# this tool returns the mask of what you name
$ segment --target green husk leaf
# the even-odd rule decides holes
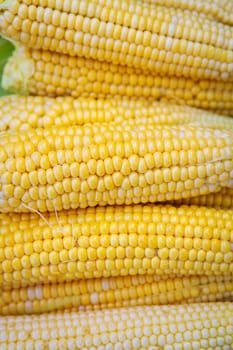
[[[11,57],[15,48],[13,44],[5,39],[1,37],[0,38],[0,54],[1,52],[0,59],[0,83],[2,80],[2,76],[5,65],[10,57]],[[0,96],[2,96],[10,94],[10,92],[2,88],[1,83],[0,84]]]

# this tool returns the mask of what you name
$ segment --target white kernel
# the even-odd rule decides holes
[[[151,328],[149,327],[145,327],[143,331],[144,335],[150,336],[152,332],[151,333]]]
[[[96,346],[100,345],[101,341],[100,340],[100,336],[95,334],[94,336],[93,334],[93,344]]]
[[[50,336],[49,331],[48,333],[48,329],[47,331],[46,329],[42,331],[41,334],[42,339],[47,340],[49,340]]]
[[[209,346],[210,344],[211,348],[215,348],[217,344],[217,343],[215,338],[209,338]]]
[[[30,300],[34,300],[35,298],[35,289],[33,287],[29,287],[28,290],[27,295],[28,293],[28,297]]]
[[[109,285],[109,281],[107,279],[103,279],[102,282],[102,288],[104,291],[108,291],[110,287]]]
[[[125,332],[121,331],[118,331],[118,340],[122,342],[125,338]]]
[[[158,334],[159,335],[161,333],[160,328],[159,326],[154,326],[153,329],[153,334]]]
[[[111,333],[110,336],[110,340],[112,343],[116,343],[117,341],[117,334],[115,333]]]
[[[43,299],[43,292],[42,287],[37,287],[36,286],[35,291],[36,298],[40,300]]]
[[[176,29],[176,25],[174,23],[170,23],[168,30],[168,35],[173,36],[175,33]]]
[[[8,337],[8,341],[11,342],[15,341],[17,339],[16,335],[18,334],[14,331],[9,331]],[[2,336],[6,336],[6,334],[3,335],[3,333],[2,335],[0,331],[0,341],[2,340]],[[6,340],[7,339],[3,340],[6,341]]]
[[[106,350],[114,350],[113,346],[114,345],[110,343],[106,345]]]
[[[101,332],[106,332],[107,330],[106,323],[105,325],[102,321],[102,323],[97,323],[99,324],[99,328]]]
[[[119,321],[117,326],[118,330],[125,330],[125,323],[123,321]]]
[[[163,334],[168,334],[169,331],[167,326],[163,325],[162,325],[161,329]]]
[[[131,347],[131,342],[129,340],[125,340],[123,344],[123,349],[126,350],[130,349]]]
[[[191,330],[195,329],[194,328],[193,322],[187,322],[186,327],[187,325],[187,329]]]
[[[40,340],[36,340],[34,344],[34,349],[36,350],[40,350],[44,348],[44,342]]]
[[[202,329],[203,327],[203,325],[201,321],[196,321],[195,323],[195,327],[198,329]]]
[[[158,338],[158,345],[160,346],[164,346],[165,344],[165,336],[163,335],[159,335]]]
[[[7,341],[8,339],[7,340],[7,336],[6,332],[0,332],[0,342],[2,342],[2,343]]]
[[[180,333],[176,333],[175,338],[176,341],[178,342],[182,342],[183,340],[183,335]]]
[[[38,330],[33,330],[31,333],[31,338],[34,339],[40,339],[40,330],[36,329]]]
[[[139,17],[135,14],[134,13],[131,20],[131,24],[132,28],[137,28],[138,22],[137,17]]]
[[[9,350],[9,345],[3,344],[1,346],[1,350]]]
[[[202,339],[200,343],[201,343],[201,348],[208,348],[209,346],[208,340],[204,339]]]
[[[170,344],[174,343],[174,338],[173,334],[168,334],[167,337],[167,343],[171,343]]]
[[[228,66],[230,72],[232,72],[233,70],[233,63],[229,63]],[[232,40],[233,42],[233,39]]]
[[[195,342],[195,341],[190,344],[192,346],[191,349],[196,350],[200,350],[200,343],[199,342]]]
[[[176,333],[177,332],[177,328],[175,324],[171,324],[169,328],[171,329],[169,330],[173,333]]]
[[[103,333],[101,336],[102,342],[103,344],[107,344],[109,341],[109,337],[107,333]]]
[[[51,332],[51,338],[58,338],[58,333],[56,329],[52,329]]]
[[[192,337],[192,335],[190,331],[188,331],[184,332],[184,336],[183,334],[184,340],[189,341]]]
[[[224,336],[225,334],[225,328],[223,327],[219,327],[218,330],[218,334]]]
[[[219,325],[219,321],[215,319],[212,319],[212,323],[213,327],[218,327]]]
[[[26,312],[32,311],[33,303],[30,301],[28,299],[25,303],[25,311],[28,311]]]
[[[99,329],[95,324],[91,326],[90,329],[90,334],[94,335],[95,334],[99,333]]]
[[[228,344],[233,344],[233,336],[227,335],[225,337],[225,342]]]
[[[71,326],[72,327],[68,327],[67,332],[68,337],[75,337],[75,331],[73,327]]]
[[[60,338],[61,336],[62,338],[67,336],[66,328],[62,327],[64,328],[60,328],[59,331]]]
[[[166,345],[165,349],[168,350],[173,350],[174,348],[174,347],[170,345]]]
[[[217,337],[217,343],[219,346],[223,346],[225,342],[223,337]]]
[[[73,350],[77,349],[76,348],[75,340],[71,338],[67,340],[68,349]]]
[[[186,329],[184,324],[183,323],[179,323],[181,324],[178,324],[178,331],[182,332],[186,331],[184,330]]]
[[[123,348],[121,343],[116,343],[114,347],[114,350],[122,350]]]
[[[141,338],[141,343],[144,348],[148,348],[148,337],[144,336]]]
[[[106,350],[113,350],[113,344],[110,343],[106,345]]]
[[[150,345],[156,345],[157,341],[157,337],[155,335],[151,335],[149,341]]]
[[[22,341],[18,341],[16,346],[16,348],[14,344],[9,344],[7,349],[10,350],[16,349],[17,350],[24,350],[24,342]]]
[[[207,340],[209,336],[209,332],[208,329],[203,329],[201,333],[202,333],[203,338],[207,338]]]
[[[190,342],[183,342],[183,349],[186,350],[191,350],[192,348]]]
[[[132,339],[133,337],[133,331],[130,329],[126,331],[126,334],[127,338]]]
[[[25,349],[27,350],[31,350],[33,347],[34,342],[30,339],[29,339],[25,341]],[[48,349],[50,349],[49,347]]]
[[[140,338],[142,335],[142,329],[140,328],[136,328],[135,327],[134,332],[137,338],[138,336]]]
[[[83,349],[84,345],[84,341],[82,337],[78,337],[77,339],[76,337],[76,343],[77,349]]]
[[[140,340],[138,338],[134,338],[132,341],[133,345],[133,348],[136,349],[140,348],[141,344],[140,345]]]
[[[85,345],[88,347],[92,346],[93,342],[92,336],[87,335],[86,337],[85,335]]]
[[[112,331],[116,330],[116,325],[113,321],[112,323],[113,320],[109,320],[107,321],[106,319],[104,320],[108,322],[110,322],[108,326],[110,328],[108,329]],[[116,322],[118,321],[116,320],[115,320]]]

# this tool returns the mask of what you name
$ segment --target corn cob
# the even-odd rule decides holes
[[[47,129],[34,129],[16,132],[5,132],[0,136],[1,157],[2,161],[0,169],[0,210],[5,212],[18,211],[38,210],[42,212],[99,205],[127,204],[174,200],[193,197],[219,191],[223,187],[233,188],[233,131],[219,130],[190,126],[156,126],[154,122],[149,121],[140,123],[140,120],[127,120],[119,124],[113,122],[105,123],[86,124],[82,126],[60,127],[55,127]]]
[[[2,350],[7,350],[12,348],[39,349],[80,349],[84,350],[97,349],[116,350],[125,349],[129,350],[142,349],[152,349],[156,350],[163,349],[169,350],[186,349],[219,349],[230,350],[233,343],[233,329],[232,325],[233,303],[225,302],[214,303],[164,306],[147,306],[93,311],[85,312],[65,312],[49,313],[41,315],[7,316],[0,318],[1,331],[0,345]]]
[[[215,110],[224,110],[225,114],[233,115],[233,82],[208,81],[203,79],[198,81],[190,79],[171,76],[145,75],[142,71],[126,67],[103,62],[99,62],[89,59],[80,58],[43,51],[25,49],[20,46],[13,54],[6,64],[3,75],[2,84],[5,89],[14,92],[37,95],[56,96],[72,95],[74,97],[84,96],[85,97],[106,97],[115,96],[142,97],[164,100],[200,108]]]
[[[140,0],[144,3],[148,4],[161,5],[187,11],[193,11],[198,12],[199,15],[207,17],[218,22],[221,22],[229,25],[233,25],[233,5],[231,1],[225,0],[200,0],[196,1],[170,0]]]
[[[232,235],[233,229],[232,210],[218,210],[211,208],[188,206],[179,207],[148,205],[116,206],[81,209],[73,212],[64,211],[58,217],[54,214],[46,214],[44,218],[38,217],[30,220],[30,214],[1,214],[0,237],[0,288],[7,288],[33,285],[41,283],[70,281],[77,279],[149,274],[216,275],[228,275],[233,273],[233,254],[232,247],[233,239]]]
[[[219,208],[226,208],[233,209],[233,189],[227,188],[222,188],[219,192],[206,195],[199,196],[187,199],[177,200],[179,201],[175,201],[172,203],[178,205],[182,204],[191,205],[205,206]]]
[[[9,129],[14,130],[22,130],[39,127],[44,128],[52,127],[56,125],[61,126],[82,125],[86,123],[118,121],[134,118],[138,113],[138,109],[143,109],[143,102],[140,106],[136,100],[134,108],[126,108],[127,104],[129,107],[131,104],[129,100],[125,104],[122,100],[122,107],[119,102],[119,107],[116,106],[115,99],[105,99],[83,98],[76,99],[71,97],[51,98],[47,97],[29,96],[10,95],[0,98],[0,131],[4,131]],[[171,114],[171,109],[167,108],[169,112],[166,113],[166,105],[160,107],[158,106],[156,112],[168,116]],[[224,117],[223,121],[228,121],[228,118]],[[175,109],[178,115],[179,108]],[[144,108],[149,113],[149,104],[148,109]],[[225,127],[229,127],[228,122]],[[217,123],[218,119],[214,117]]]
[[[77,310],[93,310],[120,307],[125,307],[141,305],[156,305],[182,303],[225,301],[233,301],[233,276],[202,276],[182,277],[176,276],[172,277],[166,276],[147,275],[141,276],[130,276],[93,279],[76,281],[32,286],[5,290],[1,292],[0,309],[0,314],[5,315],[13,315],[39,313],[75,308]]]
[[[220,129],[233,129],[233,119],[228,117],[218,115],[205,111],[184,106],[159,102],[149,102],[145,100],[116,99],[116,98],[103,99],[83,98],[76,99],[71,97],[54,98],[44,97],[22,96],[14,95],[12,96],[5,96],[0,98],[0,131],[11,130],[24,130],[37,127],[42,128],[52,127],[56,125],[61,126],[82,125],[86,123],[116,121],[114,122],[121,123],[128,119],[135,119],[141,122],[153,122],[157,125],[178,125],[182,124],[197,125]]]
[[[232,67],[233,63],[232,41],[233,29],[229,26],[201,17],[197,14],[192,14],[157,6],[153,8],[137,3],[138,11],[130,12],[130,7],[135,6],[135,1],[124,2],[125,10],[121,10],[118,6],[114,6],[114,1],[108,6],[99,3],[82,1],[73,3],[69,2],[53,2],[49,8],[43,1],[27,1],[23,3],[14,0],[10,3],[4,1],[1,6],[2,10],[0,16],[0,30],[6,36],[38,49],[47,49],[61,53],[86,57],[150,70],[154,72],[189,77],[196,79],[202,78],[233,81]]]

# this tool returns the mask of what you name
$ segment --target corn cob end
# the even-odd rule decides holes
[[[1,84],[2,88],[9,91],[14,93],[27,94],[28,92],[28,83],[30,78],[34,72],[34,62],[28,57],[27,52],[23,47],[17,47],[17,44],[13,44],[15,45],[15,49],[12,55],[8,60],[5,65],[3,71]]]
[[[0,0],[0,12],[2,8],[4,11],[5,9],[9,9],[12,4],[13,0]]]

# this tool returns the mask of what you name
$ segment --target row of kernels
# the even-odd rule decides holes
[[[187,50],[187,44],[184,39],[180,44],[178,39],[174,39],[175,42],[174,47],[175,52],[167,51],[165,49],[155,49],[147,48],[147,58],[138,58],[137,55],[146,55],[146,51],[145,47],[139,45],[140,51],[135,44],[124,43],[124,51],[129,53],[117,52],[113,52],[114,41],[111,39],[100,38],[104,49],[92,48],[89,46],[85,46],[85,39],[87,39],[81,32],[79,37],[73,37],[78,42],[70,42],[48,37],[34,37],[22,32],[19,39],[23,42],[27,42],[31,46],[39,48],[43,46],[46,50],[50,49],[66,53],[73,51],[79,52],[80,55],[89,58],[109,61],[113,60],[114,64],[119,64],[123,62],[132,67],[138,67],[145,70],[150,70],[155,72],[159,72],[163,75],[165,74],[181,76],[188,78],[212,79],[228,81],[231,81],[231,63],[224,63],[215,61],[211,58],[207,64],[210,68],[202,67],[204,60],[198,56],[200,49],[198,45],[207,47],[201,51],[204,56],[208,55],[207,45],[194,43],[192,51],[196,56],[190,56],[177,52],[182,49],[183,51]],[[224,52],[220,49],[216,49],[216,54],[217,58],[231,62],[231,55]],[[117,41],[119,47],[114,47],[115,51],[123,50],[123,43]],[[167,40],[160,39],[160,44],[165,47]],[[9,35],[11,30],[9,25]],[[212,52],[209,55],[212,56]]]
[[[217,308],[214,308],[214,303],[204,307],[199,304],[170,306],[171,313],[167,306],[163,307],[143,307],[123,309],[116,309],[99,311],[60,313],[30,317],[25,315],[20,325],[14,317],[3,320],[3,329],[10,325],[14,332],[4,332],[2,338],[3,343],[14,346],[18,342],[26,346],[27,341],[27,334],[29,330],[31,335],[30,342],[30,347],[34,341],[34,347],[38,349],[43,346],[44,340],[48,345],[48,339],[52,339],[49,345],[51,349],[62,347],[68,347],[69,337],[73,336],[73,345],[81,349],[92,346],[95,349],[102,344],[106,345],[105,350],[121,349],[123,345],[127,348],[142,348],[155,345],[162,346],[171,344],[171,350],[175,340],[176,349],[180,349],[180,345],[190,346],[190,343],[196,347],[209,347],[220,345],[230,346],[232,339],[231,333],[232,329],[230,325],[231,310],[230,303],[219,303]],[[166,316],[168,311],[169,313],[169,321]],[[90,335],[86,334],[87,328]],[[110,322],[113,318],[115,322]],[[192,329],[188,330],[191,325]],[[226,320],[224,324],[222,320]]]
[[[21,314],[40,313],[50,311],[68,309],[75,307],[81,310],[94,310],[106,308],[121,307],[126,307],[140,305],[151,305],[170,304],[180,302],[184,303],[188,302],[213,301],[217,301],[231,300],[233,286],[231,282],[227,288],[223,283],[219,285],[220,290],[214,290],[208,284],[205,288],[209,291],[205,295],[201,295],[199,288],[184,289],[168,291],[166,290],[161,293],[157,290],[148,290],[149,285],[134,288],[131,286],[113,291],[96,291],[89,293],[83,290],[78,291],[76,290],[68,292],[65,288],[66,284],[45,285],[41,291],[37,289],[42,287],[30,287],[27,289],[16,289],[11,292],[7,291],[3,293],[2,312],[3,315],[12,314]],[[87,279],[87,283],[91,281]],[[35,288],[35,294],[33,293]]]
[[[143,274],[156,274],[161,275],[173,273],[188,275],[204,274],[209,275],[220,275],[232,273],[232,263],[212,263],[197,261],[193,262],[188,260],[184,262],[171,260],[161,260],[156,257],[152,259],[146,258],[140,259],[132,258],[121,259],[117,259],[114,261],[108,259],[104,261],[102,260],[84,262],[84,261],[75,262],[70,261],[66,263],[59,263],[58,265],[30,266],[31,267],[13,271],[10,262],[4,264],[4,270],[0,276],[0,282],[3,288],[9,288],[23,286],[35,285],[39,283],[70,281],[74,279],[93,278],[116,276],[121,276]]]
[[[43,35],[44,31],[44,25],[48,25],[50,32],[56,32],[56,27],[60,27],[59,36],[60,39],[66,28],[71,31],[74,30],[80,30],[80,16],[86,16],[91,18],[95,17],[95,22],[91,24],[89,29],[92,34],[105,35],[103,24],[99,30],[97,24],[101,21],[106,22],[110,17],[112,22],[116,25],[115,28],[112,33],[115,39],[119,38],[121,33],[120,26],[117,25],[121,25],[142,31],[150,31],[168,36],[190,40],[213,45],[219,45],[224,48],[231,48],[229,40],[230,33],[230,29],[217,22],[213,25],[212,21],[200,21],[197,15],[187,16],[184,11],[179,18],[179,25],[175,21],[171,26],[172,13],[176,11],[170,9],[171,14],[164,8],[157,9],[156,12],[152,9],[145,17],[145,9],[147,13],[149,8],[141,6],[140,12],[130,13],[133,8],[122,10],[113,5],[112,6],[104,4],[104,8],[101,4],[92,4],[88,6],[83,2],[79,3],[78,20],[74,13],[60,12],[64,10],[55,10],[51,8],[45,8],[32,6],[20,5],[18,11],[18,17],[14,17],[14,25],[22,27],[22,30],[27,31],[31,26],[31,34],[34,35],[38,34]],[[143,42],[138,32],[135,37],[137,43],[140,44]],[[83,22],[88,28],[88,24],[84,17]],[[200,27],[202,23],[204,27],[204,34]],[[34,25],[38,20],[38,26]]]

